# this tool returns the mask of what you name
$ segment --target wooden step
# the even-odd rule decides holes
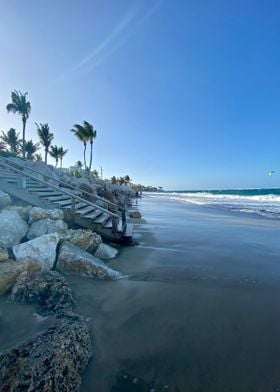
[[[51,191],[53,192],[54,191],[53,188],[47,187],[41,187],[43,186],[39,187],[27,186],[28,191],[33,192],[51,192]]]
[[[44,196],[41,198],[46,198],[48,200],[52,202],[63,201],[69,199],[69,196],[68,195],[64,195],[60,194],[56,196]]]
[[[75,213],[82,215],[87,214],[94,211],[96,209],[92,206],[88,206],[88,205],[84,207],[79,209],[80,210],[75,211]]]
[[[103,226],[111,217],[110,215],[106,213],[102,213],[100,216],[96,217],[93,221],[93,223],[97,224],[101,224]]]
[[[54,197],[56,196],[62,198],[59,200],[62,200],[64,196],[63,194],[58,191],[53,191],[45,192],[39,191],[41,192],[31,192],[37,194],[39,197],[44,198]],[[69,198],[69,197],[70,196],[66,197]]]
[[[57,204],[61,207],[63,208],[64,207],[71,206],[72,204],[72,199],[70,198],[66,199],[68,200],[60,201],[56,201],[55,204]]]
[[[103,214],[102,211],[101,211],[97,209],[92,212],[81,216],[81,218],[88,219],[90,219],[91,220],[96,218],[102,214]]]

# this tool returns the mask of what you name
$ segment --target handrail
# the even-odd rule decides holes
[[[74,198],[80,201],[85,202],[89,205],[90,205],[98,209],[103,212],[107,213],[109,215],[114,218],[118,218],[119,220],[119,215],[115,214],[108,210],[101,207],[102,206],[97,205],[70,192],[64,190],[58,187],[47,182],[22,171],[22,170],[17,169],[11,165],[6,162],[2,162],[2,158],[0,161],[0,165],[5,166],[12,170],[17,172],[18,173],[25,175],[30,178],[34,180],[38,181],[46,185],[50,186],[50,187],[59,191],[62,193],[66,194],[72,198]]]
[[[107,202],[106,203],[116,207],[121,210],[127,211],[126,208],[123,207],[118,205],[119,204],[114,203],[109,200],[103,198],[97,195],[94,195],[76,186],[57,179],[52,177],[49,175],[40,173],[40,172],[34,169],[27,166],[23,166],[23,169],[26,169],[34,172],[55,181],[73,189],[81,191],[83,193],[100,200],[103,201]],[[4,157],[0,157],[1,161],[3,158]],[[8,162],[13,162],[9,160],[9,158],[6,159],[10,161]]]

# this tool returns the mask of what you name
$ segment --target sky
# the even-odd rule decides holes
[[[27,139],[37,140],[35,122],[48,123],[55,136],[54,144],[62,145],[69,150],[64,161],[64,166],[72,165],[83,157],[83,146],[70,131],[73,125],[88,120],[97,131],[93,154],[93,167],[98,170],[102,167],[105,178],[128,175],[137,183],[160,186],[167,190],[229,188],[280,187],[280,2],[276,0],[172,0],[48,0],[1,0],[0,27],[0,129],[5,131],[12,127],[22,131],[21,116],[7,113],[6,107],[13,89],[27,92],[32,108],[26,131]],[[270,170],[276,171],[272,177],[267,176]]]

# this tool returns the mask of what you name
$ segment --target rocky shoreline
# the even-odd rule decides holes
[[[9,195],[0,190],[0,294],[5,296],[10,303],[19,303],[34,304],[38,317],[51,319],[51,325],[8,348],[0,353],[0,381],[1,391],[79,391],[81,376],[92,356],[92,344],[86,318],[76,313],[76,305],[72,291],[63,275],[68,274],[96,279],[111,280],[120,279],[124,277],[121,273],[107,266],[105,261],[115,257],[118,252],[117,248],[104,243],[99,235],[90,230],[78,229],[69,229],[63,219],[63,211],[56,209],[48,210],[37,207],[13,205]]]

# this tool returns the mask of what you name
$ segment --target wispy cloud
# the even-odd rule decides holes
[[[126,14],[108,36],[82,59],[65,73],[63,76],[75,73],[83,72],[88,72],[97,66],[109,57],[123,45],[139,25],[141,24],[152,15],[162,2],[162,0],[158,0],[153,5],[148,8],[144,14],[140,8],[136,6],[130,8]]]

